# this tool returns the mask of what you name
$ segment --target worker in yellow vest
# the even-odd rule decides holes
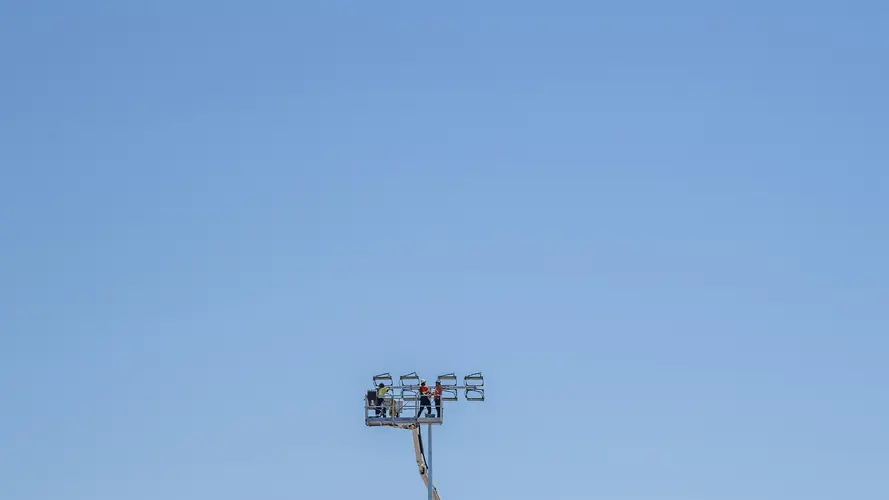
[[[386,387],[384,383],[380,383],[377,390],[376,401],[377,411],[377,415],[382,414],[382,416],[386,416],[386,408],[384,402],[385,397],[389,390],[389,387]]]

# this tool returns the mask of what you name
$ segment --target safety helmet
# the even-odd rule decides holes
[[[421,380],[421,385],[426,383],[426,380],[424,379]]]

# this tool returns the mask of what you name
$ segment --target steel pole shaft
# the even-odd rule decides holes
[[[427,463],[428,485],[428,500],[433,500],[433,484],[432,461],[432,424],[428,424],[428,454]]]

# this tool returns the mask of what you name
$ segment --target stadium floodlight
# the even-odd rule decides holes
[[[374,387],[378,386],[379,383],[383,383],[386,386],[392,386],[393,382],[391,375],[387,371],[387,373],[380,374],[373,377],[374,383]]]
[[[443,389],[441,399],[443,401],[455,402],[459,400],[458,393],[457,389]]]
[[[469,375],[464,376],[464,385],[474,387],[479,387],[484,386],[484,380],[483,376],[481,372],[477,372]]]
[[[476,402],[480,402],[485,400],[484,389],[482,388],[470,388],[466,387],[464,392],[464,396],[467,401]]]
[[[405,375],[400,376],[400,385],[403,386],[413,387],[414,386],[419,386],[420,382],[420,378],[416,372],[412,372]]]

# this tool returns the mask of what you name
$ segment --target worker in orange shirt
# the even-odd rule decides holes
[[[424,407],[427,409],[427,417],[432,417],[432,411],[430,402],[429,398],[430,394],[430,390],[426,383],[425,378],[421,383],[419,390],[420,394],[420,406],[418,409],[417,418],[421,418]]]
[[[440,420],[441,418],[442,410],[441,401],[443,390],[443,388],[440,381],[437,380],[433,392],[434,399],[437,416]]]

